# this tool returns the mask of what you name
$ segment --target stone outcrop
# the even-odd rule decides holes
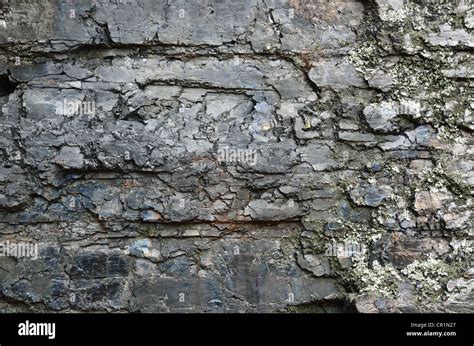
[[[473,109],[472,4],[468,1],[374,1],[232,0],[216,1],[152,0],[0,0],[0,244],[0,312],[38,311],[191,312],[300,312],[315,311],[406,312],[423,311],[474,312],[472,266]]]

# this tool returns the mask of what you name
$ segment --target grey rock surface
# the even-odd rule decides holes
[[[311,307],[318,313],[328,304],[336,311],[389,312],[441,311],[448,312],[474,312],[472,289],[472,232],[473,140],[472,5],[462,9],[454,2],[324,0],[202,0],[94,0],[62,1],[2,0],[0,6],[0,312],[301,312]]]

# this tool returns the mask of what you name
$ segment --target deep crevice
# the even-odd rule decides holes
[[[0,76],[0,97],[3,96],[7,96],[12,93],[13,93],[16,88],[18,84],[14,82],[10,79],[8,75],[4,74],[3,74],[1,75]]]

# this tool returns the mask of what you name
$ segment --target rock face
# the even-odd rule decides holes
[[[266,312],[315,310],[376,312],[451,311],[474,312],[472,292],[472,240],[473,130],[472,55],[472,8],[464,4],[406,1],[201,0],[98,0],[62,1],[0,0],[0,260],[0,312],[36,311],[195,312]]]

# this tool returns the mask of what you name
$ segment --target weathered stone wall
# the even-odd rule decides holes
[[[371,311],[389,312],[440,311],[474,311],[472,253],[473,117],[473,6],[472,1],[404,0],[343,1],[279,0],[0,0],[0,237],[0,311],[263,312],[292,311],[300,312]],[[31,253],[15,254],[21,244],[31,246]]]

